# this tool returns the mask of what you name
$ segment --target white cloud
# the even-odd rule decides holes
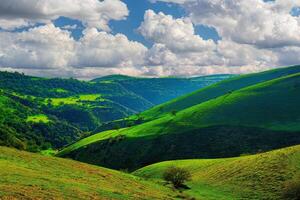
[[[83,36],[77,43],[77,49],[74,66],[79,67],[125,67],[139,65],[143,62],[145,54],[147,50],[143,45],[137,42],[133,42],[128,40],[126,36],[122,34],[112,35],[105,32],[100,32],[94,28],[89,28],[84,31]]]
[[[162,12],[156,13],[150,9],[145,13],[144,20],[138,30],[147,39],[154,43],[148,50],[142,43],[128,40],[127,35],[108,33],[109,29],[108,24],[109,20],[120,20],[125,18],[129,12],[125,4],[120,0],[88,0],[84,1],[76,0],[12,0],[8,1],[0,0],[0,29],[12,30],[17,27],[34,26],[37,22],[46,24],[41,26],[32,28],[27,31],[19,32],[0,31],[0,69],[11,70],[17,69],[31,75],[77,77],[86,79],[108,74],[117,73],[133,75],[164,76],[172,75],[191,76],[218,73],[245,73],[265,70],[273,66],[292,65],[300,62],[300,17],[290,15],[290,10],[300,4],[300,0],[278,0],[274,2],[266,2],[259,0],[160,0],[166,2],[179,4],[184,7],[188,15],[182,18],[175,18]],[[81,38],[77,41],[72,37],[70,32],[75,26],[56,27],[52,24],[52,20],[57,19],[60,15],[82,21],[86,27]],[[218,32],[222,39],[217,42],[210,40],[205,40],[194,32],[196,24],[203,24],[215,28]],[[152,0],[153,3],[159,0]]]
[[[16,28],[27,26],[30,24],[41,23],[47,23],[60,17],[63,16],[82,21],[86,26],[91,27],[96,27],[103,30],[109,30],[108,23],[111,20],[121,20],[125,18],[129,13],[126,4],[119,0],[105,0],[101,1],[97,0],[49,0],[0,0],[0,26],[1,28],[10,30]]]
[[[212,40],[203,40],[200,36],[195,34],[194,27],[192,23],[187,19],[175,19],[169,15],[165,15],[162,13],[156,13],[152,11],[147,11],[145,14],[144,21],[139,29],[143,36],[154,42],[153,47],[147,52],[146,61],[146,65],[153,66],[143,72],[151,75],[158,73],[157,75],[188,75],[218,72],[224,71],[225,72],[248,72],[258,68],[265,69],[266,66],[270,66],[278,61],[273,52],[269,50],[258,49],[249,44],[240,44],[227,40],[222,40],[215,44]],[[227,69],[226,71],[226,66],[232,66]]]
[[[60,29],[55,27],[51,24],[49,24],[44,26],[33,28],[28,31],[26,31],[19,33],[4,32],[0,32],[0,66],[3,67],[26,68],[38,68],[42,69],[49,68],[59,68],[63,67],[68,66],[69,61],[74,55],[75,44],[68,31],[64,31]]]
[[[280,0],[265,2],[261,0],[150,0],[154,3],[158,1],[170,3],[178,3],[187,11],[187,17],[180,19],[176,19],[161,13],[156,14],[150,10],[145,14],[145,18],[140,30],[144,37],[151,40],[155,43],[152,48],[148,51],[147,63],[154,67],[146,72],[150,74],[179,75],[184,75],[220,73],[240,73],[260,71],[268,69],[277,66],[283,66],[299,64],[300,50],[300,20],[299,16],[292,16],[290,11],[294,8],[300,6],[300,0]],[[195,34],[194,25],[205,25],[215,28],[221,37],[217,43],[209,48],[198,41],[205,41],[201,37]],[[194,46],[191,44],[195,44],[195,48],[187,48]]]
[[[196,0],[194,1],[187,1],[182,4],[192,20],[194,24],[204,24],[216,28],[221,37],[227,40],[231,40],[243,44],[248,44],[257,46],[259,48],[273,48],[287,46],[300,46],[300,19],[299,17],[290,15],[290,12],[293,7],[300,5],[300,0],[278,0],[274,2],[265,2],[261,0]]]
[[[125,35],[120,34],[114,35],[104,32],[99,31],[94,28],[89,28],[84,31],[83,36],[79,41],[74,40],[71,36],[69,31],[60,29],[52,24],[36,27],[20,33],[4,32],[0,32],[0,68],[9,68],[36,71],[46,70],[49,74],[55,74],[55,70],[62,75],[63,72],[68,73],[72,70],[76,71],[82,68],[89,68],[91,67],[103,69],[103,67],[110,68],[123,68],[135,66],[139,66],[143,63],[145,54],[147,50],[143,45],[137,42],[129,41]]]
[[[206,51],[214,48],[215,44],[211,39],[206,41],[197,35],[195,35],[194,27],[190,20],[185,18],[175,19],[171,15],[166,15],[160,12],[158,14],[151,10],[147,10],[144,16],[144,20],[139,29],[140,33],[146,38],[156,43],[162,43],[173,52],[193,52]]]
[[[300,47],[283,47],[285,48],[276,49],[275,52],[277,56],[279,61],[278,62],[282,65],[287,66],[292,65],[296,65],[300,63]]]

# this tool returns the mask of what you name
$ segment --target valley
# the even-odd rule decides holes
[[[295,67],[282,69],[282,77],[245,87],[234,91],[230,90],[226,93],[199,104],[189,107],[180,111],[167,113],[156,119],[132,127],[102,132],[83,139],[67,147],[59,152],[58,156],[69,157],[81,161],[117,169],[125,169],[134,170],[143,166],[157,162],[175,159],[208,158],[234,157],[244,154],[252,154],[295,145],[300,143],[299,130],[300,111],[298,104],[300,97],[298,86],[300,82],[299,66]],[[237,80],[233,78],[197,91],[201,92]],[[272,71],[250,75],[253,77],[271,73]],[[241,77],[240,82],[245,82]],[[190,95],[196,96],[197,92]],[[291,72],[289,76],[286,72]],[[199,98],[194,98],[197,102]]]
[[[35,152],[49,148],[60,148],[90,134],[111,121],[124,118],[131,115],[138,113],[158,104],[173,98],[219,81],[231,76],[232,75],[209,76],[189,79],[187,78],[140,78],[117,75],[110,76],[88,81],[81,81],[73,79],[65,79],[55,78],[51,79],[26,76],[19,73],[0,72],[0,123],[1,129],[0,144],[6,145]],[[135,84],[144,84],[143,91],[138,91],[138,88],[134,88]],[[112,128],[119,127],[114,125]]]

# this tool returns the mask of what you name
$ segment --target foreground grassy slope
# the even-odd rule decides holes
[[[283,187],[286,181],[299,177],[300,173],[300,146],[292,147],[261,154],[227,159],[192,160],[168,161],[148,166],[138,170],[133,174],[146,178],[161,179],[163,173],[168,167],[175,166],[184,168],[191,172],[192,176],[192,180],[187,184],[191,189],[185,192],[200,199],[221,199],[250,199],[263,199],[267,200],[278,199],[282,199]]]
[[[237,156],[244,153],[253,153],[299,144],[300,140],[299,134],[300,109],[297,102],[300,102],[300,73],[297,73],[238,90],[189,108],[177,113],[168,115],[158,119],[134,127],[100,133],[84,139],[66,148],[59,155],[68,156],[83,161],[116,168],[128,168],[133,169],[139,166],[159,161],[172,159],[197,158],[208,158]]]
[[[281,77],[300,72],[300,66],[294,66],[292,67],[282,68],[263,72],[259,73],[249,74],[235,77],[228,79],[222,81],[194,92],[190,94],[185,95],[162,104],[154,107],[142,113],[137,117],[141,117],[146,121],[152,120],[159,117],[166,115],[173,111],[179,111],[215,98],[236,90],[253,85]]]
[[[145,181],[131,175],[103,168],[92,166],[69,160],[44,156],[23,152],[8,148],[0,147],[0,199],[171,199],[171,191],[159,185]]]

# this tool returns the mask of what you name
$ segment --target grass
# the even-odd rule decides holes
[[[85,94],[87,95],[70,96],[72,97],[62,98],[50,98],[45,100],[45,102],[49,102],[54,106],[59,106],[63,104],[68,105],[83,105],[84,103],[84,101],[94,102],[97,101],[102,101],[105,99],[101,98],[101,95],[99,94]]]
[[[175,123],[181,123],[185,126],[192,126],[197,127],[222,124],[239,125],[241,124],[252,127],[260,127],[275,130],[298,131],[300,130],[299,121],[300,123],[300,109],[297,104],[300,100],[300,95],[299,91],[300,85],[300,73],[295,74],[269,81],[242,89],[192,107],[180,112],[174,119]]]
[[[273,200],[282,199],[282,186],[288,181],[300,175],[300,145],[292,147],[255,155],[224,159],[203,159],[170,161],[159,163],[142,168],[132,174],[149,179],[162,179],[162,175],[167,168],[173,166],[181,167],[191,172],[192,176],[192,180],[186,184],[192,189],[184,191],[189,195],[200,199],[206,199],[210,200],[219,199],[233,199],[258,199]]]
[[[28,116],[26,120],[26,122],[39,123],[49,123],[50,121],[47,115],[41,114],[37,114],[39,115]]]
[[[298,144],[300,143],[300,139],[299,135],[300,129],[300,108],[297,103],[300,102],[300,73],[290,75],[244,88],[227,94],[181,111],[174,114],[171,113],[160,118],[133,127],[116,130],[105,131],[91,136],[77,142],[65,148],[57,154],[58,156],[69,157],[80,161],[116,169],[127,169],[131,171],[146,165],[166,160],[198,158],[214,158],[238,156],[247,153],[253,154],[259,152],[263,152]]]
[[[41,155],[48,156],[54,156],[57,152],[57,150],[51,149],[45,149],[47,150],[43,150],[39,152]]]
[[[289,67],[272,70],[267,71],[259,73],[249,74],[235,77],[228,79],[222,81],[189,94],[179,97],[160,105],[154,107],[140,114],[138,117],[142,117],[145,121],[149,121],[166,115],[175,110],[180,111],[185,109],[202,103],[227,94],[229,92],[234,91],[253,85],[292,74],[299,73],[300,71],[300,66],[295,66],[293,67]],[[137,118],[137,116],[132,116],[133,119]]]
[[[57,88],[52,90],[55,92],[60,93],[68,93],[69,91],[61,88]]]
[[[75,150],[97,142],[110,139],[119,135],[124,135],[127,139],[132,138],[138,138],[163,135],[167,134],[184,133],[191,130],[213,126],[226,125],[237,126],[256,127],[268,129],[276,131],[300,131],[300,108],[297,103],[300,102],[300,94],[298,90],[298,83],[300,87],[300,73],[258,84],[242,89],[192,107],[184,110],[174,115],[170,114],[161,118],[132,127],[123,129],[103,132],[93,135],[74,144],[61,151],[60,155],[67,154]]]
[[[158,184],[143,180],[132,175],[81,163],[74,161],[18,151],[10,148],[0,147],[0,199],[172,199],[171,190]]]

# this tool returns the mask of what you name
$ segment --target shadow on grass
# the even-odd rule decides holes
[[[153,137],[125,138],[115,140],[111,139],[100,141],[70,153],[67,157],[84,162],[114,169],[127,169],[131,171],[135,170],[144,166],[158,162],[169,160],[184,159],[207,158],[216,158],[235,157],[244,154],[254,154],[284,147],[300,144],[300,132],[271,131],[266,129],[249,127],[223,126],[216,126],[212,127],[203,128],[177,134],[169,134]]]

